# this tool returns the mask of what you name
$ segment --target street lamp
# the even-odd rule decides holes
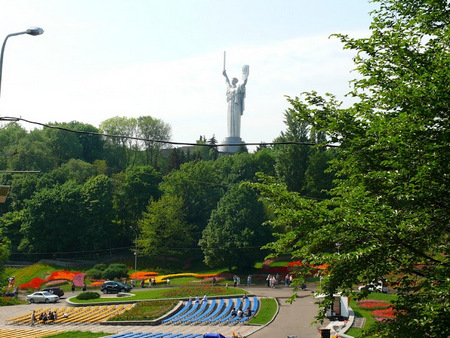
[[[135,273],[134,280],[136,283],[137,271],[137,253],[138,233],[137,231],[134,227],[130,226],[130,227],[135,233],[135,250],[134,254],[135,258]]]
[[[44,30],[38,27],[28,28],[27,30],[22,32],[14,33],[7,35],[3,43],[0,56],[0,95],[1,93],[2,71],[4,50],[6,43],[9,37],[20,35],[27,34],[34,36],[43,34]]]

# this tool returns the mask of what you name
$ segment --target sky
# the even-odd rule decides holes
[[[42,123],[79,121],[99,127],[101,122],[116,116],[127,117],[151,116],[162,120],[172,127],[172,141],[192,143],[202,135],[208,139],[214,136],[221,143],[227,136],[227,120],[226,83],[222,74],[226,50],[226,69],[229,77],[241,78],[241,68],[245,64],[250,66],[244,113],[241,120],[241,138],[247,142],[270,142],[285,130],[284,113],[289,106],[285,96],[298,97],[302,92],[315,90],[321,94],[332,93],[348,104],[348,100],[344,95],[350,90],[349,81],[356,77],[352,59],[354,52],[343,49],[342,43],[330,34],[344,33],[354,37],[369,36],[370,12],[375,7],[366,0],[117,0],[0,0],[0,42],[10,33],[20,32],[32,27],[42,27],[45,32],[39,36],[21,35],[8,38],[4,55],[0,102],[0,116],[20,117]],[[35,125],[23,124],[26,129],[34,129]]]

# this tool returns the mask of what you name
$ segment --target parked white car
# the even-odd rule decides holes
[[[51,302],[56,303],[59,299],[59,297],[47,291],[40,291],[34,293],[27,296],[27,301],[31,303],[36,303],[40,302],[45,303],[49,303]]]
[[[362,285],[358,287],[358,290],[361,291],[366,288],[369,291],[374,292],[372,291],[387,293],[387,287],[383,287],[383,285],[381,284],[369,284],[365,285]]]

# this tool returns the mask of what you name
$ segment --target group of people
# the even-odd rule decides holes
[[[149,278],[148,281],[148,287],[152,287],[152,285],[156,285],[156,279],[154,278]],[[145,287],[145,281],[143,278],[140,283],[140,287],[143,288]],[[170,285],[170,280],[169,281],[168,279],[167,284]],[[132,285],[134,288],[134,281],[132,281]]]
[[[267,275],[266,279],[268,287],[275,288],[276,286],[280,281],[280,277],[278,273],[275,275],[270,275],[272,274]],[[293,275],[291,274],[286,274],[285,278],[284,279],[285,287],[289,287],[291,284],[293,279]]]
[[[48,322],[53,322],[57,320],[58,318],[58,316],[57,311],[53,311],[49,310],[48,312],[42,312],[39,316],[38,320],[44,324],[45,324]],[[35,311],[33,311],[31,315],[31,327],[32,325],[33,327],[37,320]]]
[[[245,314],[241,307],[238,309],[234,308],[231,312],[231,316],[234,317],[243,318],[244,316],[246,317],[250,317],[252,315],[252,311],[249,306],[245,312]]]

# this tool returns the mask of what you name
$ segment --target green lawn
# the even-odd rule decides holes
[[[248,292],[242,289],[238,288],[212,287],[211,286],[201,286],[197,287],[181,287],[159,288],[151,289],[143,291],[131,291],[136,296],[126,297],[111,297],[87,300],[79,300],[74,297],[70,298],[70,301],[80,304],[85,304],[102,302],[133,301],[159,299],[182,298],[194,297],[199,296],[200,298],[205,294],[209,296],[220,296],[241,295]]]
[[[273,298],[262,298],[261,301],[260,309],[256,316],[249,321],[250,324],[255,324],[264,325],[271,321],[272,319],[275,315],[277,311],[278,307],[276,300]]]

